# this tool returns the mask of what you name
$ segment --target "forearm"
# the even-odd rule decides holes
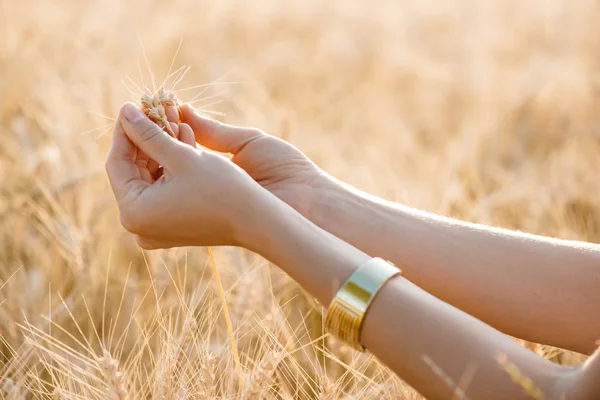
[[[407,278],[428,292],[507,333],[520,338],[588,353],[595,348],[594,343],[600,336],[600,254],[600,246],[576,242],[562,241],[451,220],[383,201],[350,188],[343,188],[336,184],[323,186],[324,194],[317,196],[309,214],[310,219],[324,229],[371,255],[386,258],[402,267]]]
[[[554,364],[538,356],[488,325],[432,296],[407,280],[401,278],[391,280],[379,293],[366,317],[363,332],[363,343],[376,356],[428,399],[450,399],[455,392],[464,392],[469,399],[531,399],[536,392],[543,393],[544,399],[559,399],[561,394],[570,390],[573,378],[579,371]],[[527,392],[524,387],[513,380],[508,363],[518,367],[520,380],[532,379],[534,387]]]
[[[524,375],[530,377],[538,388],[550,399],[563,387],[568,387],[571,380],[571,370],[552,364],[519,345],[504,335],[478,320],[430,295],[405,279],[397,278],[389,281],[378,294],[367,314],[363,329],[363,344],[403,379],[429,399],[449,399],[457,388],[447,384],[448,378],[466,392],[470,399],[525,399],[530,398],[500,365],[496,357],[503,355],[520,369]],[[323,304],[327,306],[341,285],[353,271],[371,257],[317,227],[282,203],[274,202],[270,213],[261,220],[261,229],[246,246],[258,252],[279,266]]]

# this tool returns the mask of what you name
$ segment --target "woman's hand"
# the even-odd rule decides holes
[[[181,108],[183,121],[191,127],[199,144],[216,151],[233,154],[232,161],[249,174],[256,182],[291,206],[307,218],[311,219],[312,208],[319,204],[325,204],[328,190],[337,186],[335,182],[298,149],[285,141],[267,134],[258,129],[228,125],[212,119],[202,116],[196,112],[194,108],[186,104]]]
[[[197,149],[190,126],[186,124],[171,124],[180,141],[175,140],[150,120],[133,103],[127,103],[122,108],[114,129],[114,138],[106,163],[106,170],[119,207],[122,225],[135,236],[140,246],[147,249],[198,245],[240,245],[245,234],[250,232],[255,217],[261,213],[265,198],[262,189],[247,173],[224,157],[210,151]]]

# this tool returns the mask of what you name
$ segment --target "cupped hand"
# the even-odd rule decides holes
[[[256,128],[241,127],[225,124],[200,114],[191,106],[186,104],[181,107],[182,120],[192,128],[197,142],[210,149],[220,152],[233,154],[231,160],[250,175],[256,182],[288,204],[309,219],[312,207],[324,200],[320,197],[326,196],[327,188],[335,185],[332,180],[305,155],[299,150],[288,142],[267,134]]]
[[[248,231],[247,225],[253,223],[253,218],[262,212],[262,189],[247,173],[226,158],[211,151],[196,148],[192,129],[185,123],[171,125],[179,140],[173,138],[151,121],[133,103],[127,103],[122,108],[115,125],[113,142],[106,161],[106,169],[118,205],[123,226],[135,236],[140,246],[147,249],[184,246],[225,245],[239,245],[242,239],[241,234]]]

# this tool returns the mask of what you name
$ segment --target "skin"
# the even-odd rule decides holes
[[[431,367],[438,367],[472,399],[527,399],[532,397],[513,381],[497,360],[504,355],[549,398],[596,399],[600,391],[600,356],[597,352],[579,367],[566,367],[553,364],[516,343],[500,331],[527,339],[589,353],[593,352],[595,339],[600,337],[600,299],[598,295],[600,248],[590,244],[562,241],[480,226],[438,217],[373,198],[329,177],[293,146],[256,129],[226,125],[199,115],[189,106],[182,107],[182,124],[172,124],[179,141],[168,136],[131,104],[124,105],[115,126],[113,144],[105,164],[125,228],[135,235],[141,247],[148,249],[183,246],[230,245],[251,249],[278,265],[323,304],[328,304],[346,278],[372,256],[386,257],[402,267],[405,277],[392,278],[379,292],[365,317],[361,339],[366,348],[428,399],[450,399],[457,388],[448,386]],[[233,154],[231,160],[208,149]]]

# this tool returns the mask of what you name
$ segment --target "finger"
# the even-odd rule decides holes
[[[196,147],[196,143],[194,133],[192,129],[189,125],[185,123],[181,123],[179,126],[179,140],[184,143],[195,148]]]
[[[142,249],[147,250],[166,249],[170,248],[175,247],[175,244],[170,243],[162,238],[158,238],[145,236],[135,235],[134,238],[136,242]]]
[[[249,142],[266,134],[256,128],[241,127],[225,124],[213,119],[201,115],[190,105],[186,103],[181,108],[182,121],[190,126],[194,132],[196,141],[200,144],[216,151],[236,154]]]
[[[149,159],[147,163],[147,168],[149,172],[150,175],[154,181],[158,179],[159,175],[157,175],[158,170],[160,166],[159,163],[152,159]],[[169,124],[175,136],[175,138],[179,139],[179,127],[177,124],[170,122]]]
[[[144,181],[148,183],[152,183],[152,177],[149,171],[148,165],[150,160],[147,154],[145,154],[142,150],[138,148],[136,157],[135,162],[138,168],[141,177]]]
[[[165,111],[167,118],[168,121],[174,123],[178,123],[179,121],[179,112],[176,106],[167,106]]]
[[[136,152],[135,163],[138,167],[139,168],[147,168],[147,165],[150,157],[141,150],[142,149],[136,148]]]
[[[178,124],[173,122],[169,122],[170,127],[174,134],[174,137],[177,139],[179,139],[179,126]]]
[[[166,132],[153,122],[140,111],[137,106],[132,103],[126,103],[122,108],[119,116],[119,120],[127,137],[138,147],[151,158],[160,164],[167,167],[173,166],[179,161],[179,157],[181,150],[181,145]]]
[[[138,189],[142,189],[145,184],[141,179],[139,170],[135,163],[137,155],[137,148],[126,134],[119,118],[115,124],[113,132],[113,140],[106,161],[105,166],[109,180],[117,201],[125,197],[130,190]]]
[[[155,160],[151,159],[149,159],[147,165],[147,167],[148,171],[153,178],[155,181],[156,179],[156,175],[158,170],[160,166]]]

